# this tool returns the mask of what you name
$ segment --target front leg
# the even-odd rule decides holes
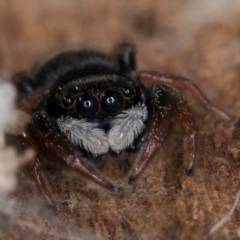
[[[38,188],[39,192],[43,197],[48,205],[57,213],[57,205],[53,199],[45,183],[44,178],[41,172],[40,165],[40,160],[43,155],[47,155],[52,159],[59,162],[86,177],[90,179],[101,186],[111,191],[116,192],[117,188],[80,157],[79,153],[74,149],[72,147],[61,135],[54,131],[54,128],[44,111],[36,111],[33,115],[31,122],[27,125],[26,129],[22,134],[21,140],[22,140],[22,149],[31,148],[35,150],[35,156],[27,167],[27,171],[29,175]]]
[[[176,108],[174,100],[164,88],[160,86],[155,86],[152,91],[152,95],[153,95],[151,103],[154,109],[150,109],[150,117],[147,130],[148,134],[148,139],[140,158],[137,163],[132,170],[127,183],[131,184],[137,179],[154,157],[158,151],[159,151],[166,141],[173,124],[175,111]]]
[[[184,149],[186,153],[185,155],[184,168],[185,175],[189,177],[192,176],[193,169],[197,154],[197,137],[198,129],[194,118],[192,113],[184,99],[176,89],[165,86],[158,85],[153,88],[153,98],[152,102],[153,106],[152,115],[148,127],[149,134],[148,135],[148,141],[139,160],[136,165],[133,169],[128,180],[128,183],[131,184],[135,181],[144,170],[148,164],[154,157],[159,151],[166,141],[172,126],[174,122],[179,123],[184,130],[186,134],[186,144]]]
[[[116,192],[117,188],[113,185],[104,177],[99,173],[90,165],[85,161],[82,158],[79,154],[63,136],[55,131],[54,127],[51,122],[47,114],[42,110],[34,112],[32,121],[28,124],[27,128],[31,135],[37,145],[39,145],[40,151],[48,156],[52,159],[59,162],[86,177],[90,179],[99,185],[111,191]]]
[[[45,200],[48,206],[53,209],[56,214],[58,211],[57,205],[53,199],[45,183],[44,178],[41,172],[40,165],[40,160],[41,156],[39,150],[35,145],[35,143],[27,130],[26,130],[22,132],[21,141],[21,145],[23,150],[30,148],[34,150],[35,154],[34,158],[31,161],[27,166],[27,172],[30,177],[36,185],[38,189],[39,192]]]

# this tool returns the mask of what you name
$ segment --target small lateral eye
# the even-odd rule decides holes
[[[132,97],[133,93],[134,95],[134,89],[133,91],[132,87],[127,87],[123,89],[123,93],[125,97],[129,98]]]
[[[95,96],[88,94],[83,95],[79,96],[76,102],[76,110],[83,116],[88,117],[95,114],[98,110],[99,108],[99,104],[97,98]]]
[[[101,99],[101,106],[105,112],[114,113],[119,111],[123,109],[124,100],[122,95],[121,93],[117,91],[107,90],[103,95]]]
[[[62,101],[63,105],[66,107],[71,107],[72,106],[74,101],[72,97],[68,95],[65,95]]]

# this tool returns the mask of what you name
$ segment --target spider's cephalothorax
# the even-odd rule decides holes
[[[44,84],[41,85],[42,89],[46,87],[50,89],[50,93],[46,96],[43,107],[54,123],[56,121],[57,129],[74,145],[82,148],[86,151],[95,156],[107,153],[111,150],[118,154],[123,150],[129,147],[134,148],[133,144],[134,140],[143,132],[148,114],[148,92],[139,81],[130,77],[125,71],[121,72],[113,63],[114,62],[104,55],[93,51],[73,51],[58,55],[40,67],[36,67],[30,77],[36,81],[44,80]]]
[[[35,149],[36,155],[28,167],[29,174],[33,178],[42,194],[51,205],[55,205],[44,183],[39,167],[40,156],[45,155],[66,165],[104,187],[116,192],[117,188],[113,185],[82,158],[82,154],[87,153],[92,156],[97,156],[112,152],[119,154],[123,151],[143,149],[137,163],[131,171],[128,181],[129,185],[141,174],[147,165],[161,148],[168,136],[174,122],[180,123],[186,134],[186,154],[184,164],[185,175],[191,176],[196,155],[197,147],[197,127],[195,119],[185,100],[177,89],[185,89],[189,91],[207,108],[224,120],[233,120],[230,116],[212,105],[195,84],[184,78],[150,71],[135,71],[135,49],[133,45],[127,42],[122,42],[117,46],[116,58],[112,59],[101,53],[93,51],[69,51],[55,55],[44,62],[37,64],[32,71],[24,76],[19,74],[15,76],[14,80],[19,92],[19,109],[27,112],[31,115],[31,119],[22,135],[22,148],[31,147]],[[22,82],[18,80],[24,78]]]

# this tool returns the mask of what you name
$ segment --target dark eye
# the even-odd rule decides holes
[[[97,98],[89,94],[86,94],[81,96],[77,99],[76,106],[76,110],[83,116],[89,116],[93,115],[98,111],[99,107],[98,101]]]
[[[101,105],[104,111],[112,113],[117,112],[123,108],[123,105],[124,101],[123,97],[121,93],[117,91],[107,90],[104,94],[102,98],[101,99]]]
[[[72,106],[74,101],[72,97],[68,95],[64,96],[64,97],[62,101],[63,105],[66,107],[71,107]]]

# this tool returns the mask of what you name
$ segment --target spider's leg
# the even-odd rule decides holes
[[[104,177],[99,173],[90,165],[85,161],[82,158],[79,154],[63,136],[55,130],[46,112],[39,110],[34,113],[32,120],[28,125],[28,130],[34,139],[36,144],[38,144],[42,152],[44,153],[52,159],[59,162],[86,177],[90,179],[94,182],[103,187],[111,191],[116,192],[117,188],[113,185]]]
[[[29,73],[26,71],[20,71],[22,72],[18,72],[14,74],[13,73],[12,80],[13,84],[15,85],[18,92],[21,96],[26,96],[26,95],[31,93],[36,89],[36,85],[34,81],[29,77]]]
[[[153,107],[151,115],[148,125],[148,140],[146,144],[139,160],[132,170],[127,183],[131,184],[135,181],[144,170],[148,164],[154,157],[161,148],[166,141],[170,131],[173,124],[176,106],[173,98],[165,91],[164,87],[159,86],[155,86],[152,93],[153,93],[152,105]]]
[[[197,137],[198,129],[194,117],[185,100],[176,89],[171,89],[170,87],[158,85],[154,87],[155,91],[153,91],[155,98],[153,105],[154,106],[152,116],[149,123],[149,129],[148,142],[144,149],[139,161],[132,171],[129,178],[130,185],[143,171],[147,165],[154,157],[156,153],[160,150],[162,146],[166,141],[170,130],[173,123],[177,121],[184,130],[186,134],[186,140],[184,145],[186,153],[184,165],[185,175],[189,177],[192,176],[193,167],[196,158],[197,146]]]
[[[17,108],[21,111],[28,113],[32,109],[39,105],[40,103],[43,99],[48,93],[48,90],[39,90],[30,94],[23,98],[19,101],[15,104],[17,104]]]
[[[232,123],[235,123],[236,119],[235,117],[231,116],[218,108],[212,104],[210,100],[206,98],[206,97],[202,92],[197,86],[196,84],[185,78],[177,76],[159,73],[160,72],[148,71],[141,71],[136,73],[138,78],[139,78],[145,87],[149,88],[155,84],[164,84],[169,85],[175,87],[179,89],[187,90],[192,93],[195,98],[207,109],[211,111],[216,115],[222,119],[228,121]]]
[[[175,118],[178,123],[183,129],[184,130],[186,135],[184,143],[185,160],[184,161],[184,171],[186,176],[191,177],[193,174],[193,170],[194,164],[196,160],[197,154],[197,149],[198,129],[197,124],[192,112],[188,106],[188,105],[185,99],[179,94],[178,93],[176,97],[177,103],[177,109],[175,114]]]
[[[27,173],[28,173],[30,177],[36,185],[40,193],[46,201],[46,202],[54,211],[56,213],[58,212],[57,205],[54,201],[46,185],[42,173],[41,175],[40,162],[40,155],[38,150],[34,145],[34,141],[32,141],[31,135],[27,132],[29,131],[24,131],[22,134],[21,138],[22,148],[25,149],[30,148],[34,149],[35,153],[35,155],[31,162],[28,164],[27,169]]]
[[[127,73],[135,70],[136,66],[135,55],[135,46],[131,43],[125,41],[118,43],[116,50],[118,66],[119,66],[119,71],[122,73]]]

